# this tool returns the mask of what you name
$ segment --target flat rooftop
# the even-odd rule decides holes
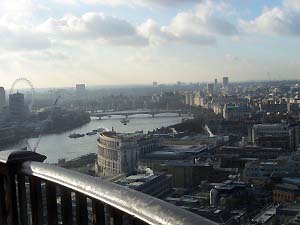
[[[144,156],[146,158],[168,159],[182,159],[186,158],[190,156],[197,155],[209,149],[207,145],[199,145],[195,146],[191,145],[165,145],[167,146],[162,146],[159,150],[149,153]]]
[[[138,174],[125,177],[115,181],[117,184],[128,187],[133,189],[137,189],[153,181],[158,178],[167,175],[164,173],[154,173],[156,174],[140,173],[142,174]]]

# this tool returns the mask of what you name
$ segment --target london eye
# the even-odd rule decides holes
[[[14,94],[18,92],[20,91],[18,90],[26,90],[25,96],[29,111],[31,111],[34,104],[35,92],[33,85],[28,79],[23,77],[24,78],[19,78],[14,81],[12,85],[10,90],[10,94]]]

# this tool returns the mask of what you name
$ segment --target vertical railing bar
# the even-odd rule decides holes
[[[30,188],[31,203],[32,219],[32,224],[35,225],[43,225],[43,208],[42,201],[41,184],[41,180],[38,178],[32,176],[32,177],[29,178]]]
[[[4,181],[4,177],[2,176],[0,176],[0,224],[7,225],[7,221],[6,220],[7,216],[6,211],[5,196]]]
[[[7,224],[10,225],[18,225],[18,213],[17,204],[16,187],[16,183],[15,176],[12,171],[9,171],[7,175],[5,176],[4,180],[5,198],[6,206]]]
[[[48,225],[56,225],[58,224],[57,199],[57,193],[55,184],[52,183],[48,181],[46,181],[46,191],[47,209],[47,217]]]
[[[119,210],[115,208],[111,207],[108,206],[109,211],[110,225],[123,225],[123,212],[122,212]]]
[[[62,223],[64,225],[73,225],[72,206],[71,191],[65,188],[66,187],[61,187],[61,205]]]
[[[20,224],[23,225],[28,225],[28,216],[27,199],[26,194],[25,179],[24,175],[17,175],[18,189],[19,204],[20,220]]]
[[[93,221],[93,225],[105,225],[105,217],[104,208],[104,204],[98,201],[99,200],[92,199],[92,207]]]
[[[83,195],[77,192],[76,193],[76,221],[77,225],[88,225],[88,215],[87,202],[87,198]]]

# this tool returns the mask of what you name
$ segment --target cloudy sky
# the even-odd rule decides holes
[[[161,83],[173,83],[178,81],[204,82],[227,75],[235,81],[262,79],[289,79],[300,78],[300,0],[160,0],[0,0],[0,85],[8,88],[17,77],[27,77],[37,87],[73,86],[77,83],[85,83],[89,85],[122,84],[145,84],[154,81]]]

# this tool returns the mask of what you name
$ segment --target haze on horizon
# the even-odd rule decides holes
[[[280,79],[300,79],[300,0],[197,0],[1,0],[0,8],[0,85],[9,88],[14,80],[20,77],[26,77],[34,83],[35,87],[58,87],[73,86],[77,83],[84,83],[88,85],[148,84],[154,81],[161,83],[173,83],[178,80],[188,82],[206,82],[227,75],[234,81]]]

